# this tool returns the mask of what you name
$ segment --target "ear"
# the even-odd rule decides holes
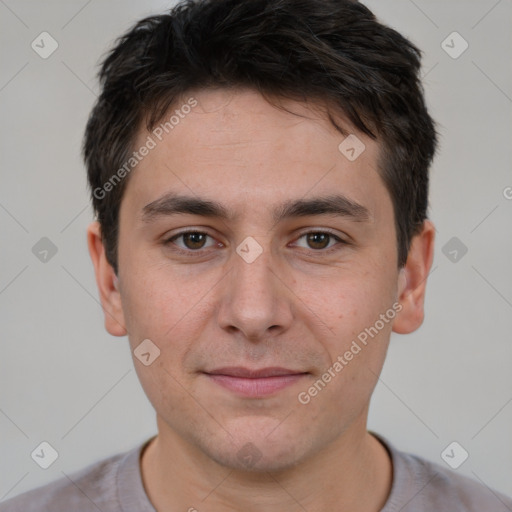
[[[105,328],[112,336],[123,336],[127,334],[122,306],[120,293],[118,289],[118,279],[112,267],[106,257],[101,234],[101,228],[99,222],[92,222],[87,229],[87,239],[90,256],[94,265],[96,280],[101,302],[105,317]]]
[[[424,321],[424,302],[427,278],[433,261],[435,233],[435,227],[431,221],[426,220],[420,233],[413,237],[406,264],[400,271],[398,283],[398,300],[402,307],[395,319],[393,325],[393,331],[400,334],[408,334],[418,329]]]

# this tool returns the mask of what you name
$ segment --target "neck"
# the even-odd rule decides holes
[[[229,510],[249,510],[253,512],[280,512],[284,510],[307,510],[311,512],[334,510],[357,512],[378,512],[384,505],[390,491],[392,479],[392,467],[387,451],[377,439],[367,432],[365,426],[348,431],[315,455],[291,468],[277,472],[254,472],[233,470],[218,464],[197,448],[167,429],[159,419],[159,435],[151,441],[142,455],[141,464],[143,483],[150,500],[157,511],[171,510],[219,512]]]

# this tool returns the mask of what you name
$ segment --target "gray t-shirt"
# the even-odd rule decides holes
[[[141,453],[149,440],[126,453],[119,454],[91,465],[80,471],[39,488],[29,491],[11,499],[0,503],[0,512],[156,512],[146,494],[142,482],[139,460]],[[401,452],[380,436],[376,436],[387,448],[391,456],[393,467],[393,482],[389,498],[381,512],[512,512],[512,500],[478,482],[465,477],[440,465],[428,461],[419,457]]]

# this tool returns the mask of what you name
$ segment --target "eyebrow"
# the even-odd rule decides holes
[[[368,222],[372,217],[369,210],[364,206],[352,200],[341,194],[337,194],[307,199],[289,200],[275,208],[272,215],[275,223],[291,218],[321,215],[331,215],[345,217],[355,222]],[[181,214],[189,214],[229,221],[236,218],[236,214],[217,201],[172,193],[168,193],[145,206],[142,211],[142,220],[148,223],[160,217]]]

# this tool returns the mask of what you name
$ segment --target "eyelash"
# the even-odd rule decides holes
[[[182,249],[174,244],[175,240],[187,234],[196,234],[205,235],[213,239],[213,237],[206,232],[194,230],[187,231],[184,231],[174,235],[171,237],[164,240],[163,245],[167,247],[174,245],[172,250],[178,253],[190,257],[199,256],[205,249],[199,249],[195,250],[191,249]],[[340,249],[339,245],[349,245],[349,243],[338,236],[329,231],[323,230],[315,230],[313,231],[308,231],[301,234],[296,240],[299,240],[304,237],[311,234],[323,234],[327,235],[338,243],[331,247],[326,249],[309,249],[311,252],[324,255],[329,254]]]

